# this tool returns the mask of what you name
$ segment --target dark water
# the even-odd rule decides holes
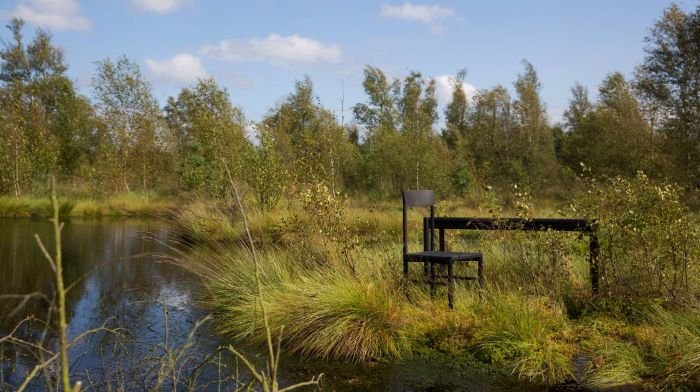
[[[188,381],[193,382],[198,390],[230,390],[237,384],[225,378],[249,379],[244,370],[226,355],[215,356],[205,365],[208,355],[222,345],[235,344],[215,334],[206,323],[194,332],[195,325],[208,314],[198,300],[200,286],[197,279],[181,268],[167,263],[158,262],[159,256],[171,252],[165,244],[172,239],[166,226],[157,221],[130,220],[72,220],[65,223],[63,248],[66,284],[75,282],[67,297],[70,340],[86,331],[103,325],[116,331],[99,331],[78,342],[70,351],[73,379],[83,381],[83,385],[97,389],[145,390],[155,386],[165,363],[174,363],[167,372],[172,375],[160,385],[162,390],[183,389]],[[306,361],[293,357],[283,357],[281,375],[282,384],[301,381],[323,372],[323,390],[459,391],[464,390],[538,390],[534,386],[515,385],[512,379],[479,366],[457,365],[441,359],[415,359],[392,363],[376,363],[361,365],[323,361]],[[51,299],[54,291],[52,271],[32,236],[37,233],[51,250],[52,226],[46,221],[20,220],[0,220],[0,297],[0,332],[0,337],[5,336],[30,315],[45,321],[50,314],[48,302],[37,294],[42,293]],[[38,362],[35,351],[4,342],[0,347],[0,389],[15,389]],[[56,339],[52,321],[46,325],[37,321],[24,321],[14,334],[30,342],[42,342],[45,347],[56,350]],[[41,390],[52,381],[51,376],[42,374],[31,385],[32,389]],[[5,295],[38,293],[21,308],[19,299],[10,298]],[[259,350],[248,348],[247,353],[258,366],[264,362]],[[144,240],[144,232],[157,240]]]

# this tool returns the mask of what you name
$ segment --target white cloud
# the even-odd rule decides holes
[[[456,81],[453,76],[445,74],[434,77],[436,84],[436,97],[439,103],[443,105],[450,103],[452,99],[452,94]],[[476,87],[470,83],[462,82],[462,88],[466,95],[470,102],[478,91]]]
[[[201,63],[200,58],[186,53],[182,53],[176,55],[170,59],[160,61],[149,58],[145,60],[146,65],[155,78],[164,81],[172,81],[182,83],[192,82],[198,78],[206,78],[208,75]]]
[[[163,14],[173,11],[179,8],[189,0],[132,0],[135,5],[142,9],[147,11],[152,12]]]
[[[2,13],[21,18],[40,27],[58,30],[73,30],[80,31],[89,30],[92,25],[91,21],[80,14],[80,5],[74,0],[21,0],[14,10],[4,12]]]
[[[251,39],[246,41],[234,40],[223,40],[217,45],[203,47],[200,53],[231,61],[262,61],[277,64],[291,64],[336,63],[342,58],[342,51],[339,46],[332,44],[327,45],[315,40],[297,35],[283,36],[276,34],[271,34],[263,39]]]
[[[430,24],[456,15],[453,9],[437,5],[415,4],[409,2],[401,5],[382,5],[380,12],[380,16],[388,18],[398,19],[406,21]]]

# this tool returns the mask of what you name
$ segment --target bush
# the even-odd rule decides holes
[[[689,298],[700,293],[697,280],[700,250],[697,230],[691,221],[689,212],[681,200],[681,189],[674,185],[655,184],[640,172],[633,178],[616,177],[603,181],[588,179],[588,190],[577,198],[573,208],[588,218],[597,219],[601,244],[601,292],[611,297],[630,298],[665,298],[676,301]]]

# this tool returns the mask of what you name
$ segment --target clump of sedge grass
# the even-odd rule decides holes
[[[382,280],[367,280],[355,278],[347,271],[326,268],[320,269],[299,268],[285,253],[271,248],[258,253],[260,277],[271,328],[276,331],[284,327],[283,341],[288,350],[307,356],[362,361],[373,358],[388,358],[397,357],[404,351],[407,343],[401,333],[403,296]],[[260,315],[256,310],[257,297],[249,265],[244,262],[245,251],[239,250],[219,258],[210,254],[208,261],[197,260],[194,269],[201,275],[206,275],[210,303],[214,308],[219,332],[263,343],[265,337]]]
[[[586,381],[589,385],[600,388],[607,388],[628,385],[640,384],[648,370],[644,360],[643,354],[639,348],[631,343],[612,339],[604,339],[601,344],[595,351],[595,355],[592,359],[588,367]]]
[[[52,204],[44,198],[36,198],[23,196],[19,198],[5,196],[0,198],[0,218],[27,218],[50,217],[52,214]],[[75,207],[75,202],[68,200],[57,200],[58,209],[61,216],[69,216]]]
[[[652,340],[650,346],[651,364],[654,368],[654,372],[660,379],[659,386],[663,389],[691,389],[700,388],[700,311],[696,308],[680,310],[668,310],[658,305],[650,307],[648,314],[650,322],[660,330],[656,339]]]
[[[501,293],[493,289],[488,295],[483,308],[484,321],[479,332],[478,354],[491,362],[504,365],[520,378],[545,384],[554,384],[563,382],[574,377],[571,366],[572,350],[567,342],[566,333],[569,328],[568,321],[560,307],[547,298],[538,298],[522,296],[514,293]]]

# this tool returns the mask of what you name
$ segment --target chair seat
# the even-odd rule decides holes
[[[421,262],[444,263],[459,261],[474,261],[479,260],[483,257],[481,253],[465,252],[432,251],[425,251],[421,252],[407,253],[403,259],[407,262]]]

